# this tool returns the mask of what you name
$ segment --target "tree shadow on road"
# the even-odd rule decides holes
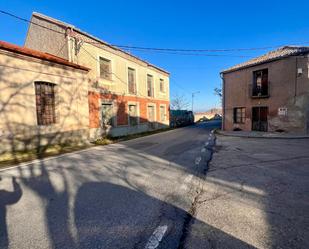
[[[78,165],[69,169],[73,176],[77,176],[79,184],[69,183],[68,172],[60,166],[51,169],[46,167],[43,160],[42,163],[19,169],[19,180],[24,191],[30,191],[39,198],[42,205],[28,206],[29,210],[20,210],[23,215],[19,225],[19,232],[23,231],[28,237],[28,241],[23,241],[23,244],[17,244],[19,248],[42,247],[46,241],[41,239],[46,237],[51,248],[127,248],[144,248],[152,234],[157,226],[167,225],[168,229],[158,248],[179,248],[182,234],[186,229],[182,227],[186,219],[191,219],[205,229],[210,229],[208,225],[196,219],[182,209],[170,203],[151,196],[147,193],[124,184],[117,184],[100,180],[100,174],[84,176]],[[38,216],[43,214],[44,220],[35,220],[40,223],[47,229],[37,230],[38,226],[34,226],[32,231],[24,231],[23,230],[24,222],[28,223],[35,222],[27,216],[32,209],[41,212]],[[251,248],[248,244],[219,230],[222,236],[228,237],[228,242],[236,244],[243,248]],[[14,227],[11,227],[9,238],[13,239],[16,248],[16,238],[20,235],[14,233]],[[17,202],[23,191],[16,186],[15,197],[12,201]],[[4,237],[2,232],[0,240],[4,241],[8,236]],[[12,208],[18,209],[19,202]],[[196,237],[197,241],[204,238]],[[5,221],[1,226],[6,225]]]
[[[12,179],[13,191],[9,191],[2,189],[0,191],[0,248],[4,248],[4,249],[8,247],[9,240],[8,235],[6,220],[6,214],[7,210],[6,210],[8,205],[12,205],[18,202],[20,199],[22,195],[22,190],[19,183],[16,182],[16,178],[14,176]],[[0,176],[0,180],[1,182],[1,178]]]

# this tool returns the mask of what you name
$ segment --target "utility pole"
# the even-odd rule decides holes
[[[195,92],[192,92],[192,113],[194,113],[193,106],[194,102],[194,98],[195,94],[197,94],[201,92],[199,91]]]

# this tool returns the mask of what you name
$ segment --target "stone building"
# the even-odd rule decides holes
[[[75,144],[87,142],[88,138],[89,113],[88,108],[87,74],[89,69],[55,56],[27,48],[14,45],[6,42],[0,41],[0,138],[1,142],[0,153],[11,152],[36,148],[41,148],[46,145],[67,143],[74,142]]]
[[[282,132],[299,133],[309,133],[309,74],[308,70],[309,64],[309,47],[285,46],[261,56],[235,66],[221,72],[221,76],[223,80],[223,129],[229,131],[233,130]]]
[[[169,73],[162,69],[136,57],[89,34],[71,25],[38,13],[33,13],[26,39],[25,46],[34,49],[49,53],[86,67],[90,68],[89,76],[90,80],[88,87],[89,117],[90,134],[92,138],[96,138],[106,134],[114,136],[119,136],[151,130],[169,126]]]

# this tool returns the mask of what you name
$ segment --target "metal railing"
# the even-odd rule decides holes
[[[249,96],[252,98],[266,98],[270,97],[270,82],[268,82],[267,85],[265,85],[261,87],[254,86],[253,84],[249,84]]]

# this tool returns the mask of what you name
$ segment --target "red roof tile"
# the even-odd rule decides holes
[[[222,71],[221,73],[226,73],[239,70],[245,68],[258,65],[261,64],[272,61],[277,60],[291,56],[295,56],[303,54],[308,54],[309,52],[309,47],[291,46],[285,46],[269,52],[261,56],[252,59],[243,63],[238,64],[234,66]]]
[[[48,61],[67,66],[82,70],[89,71],[90,69],[86,67],[73,63],[70,62],[62,58],[46,53],[31,49],[24,47],[18,46],[7,42],[1,41],[0,42],[0,49],[28,56],[36,58],[43,60]]]

